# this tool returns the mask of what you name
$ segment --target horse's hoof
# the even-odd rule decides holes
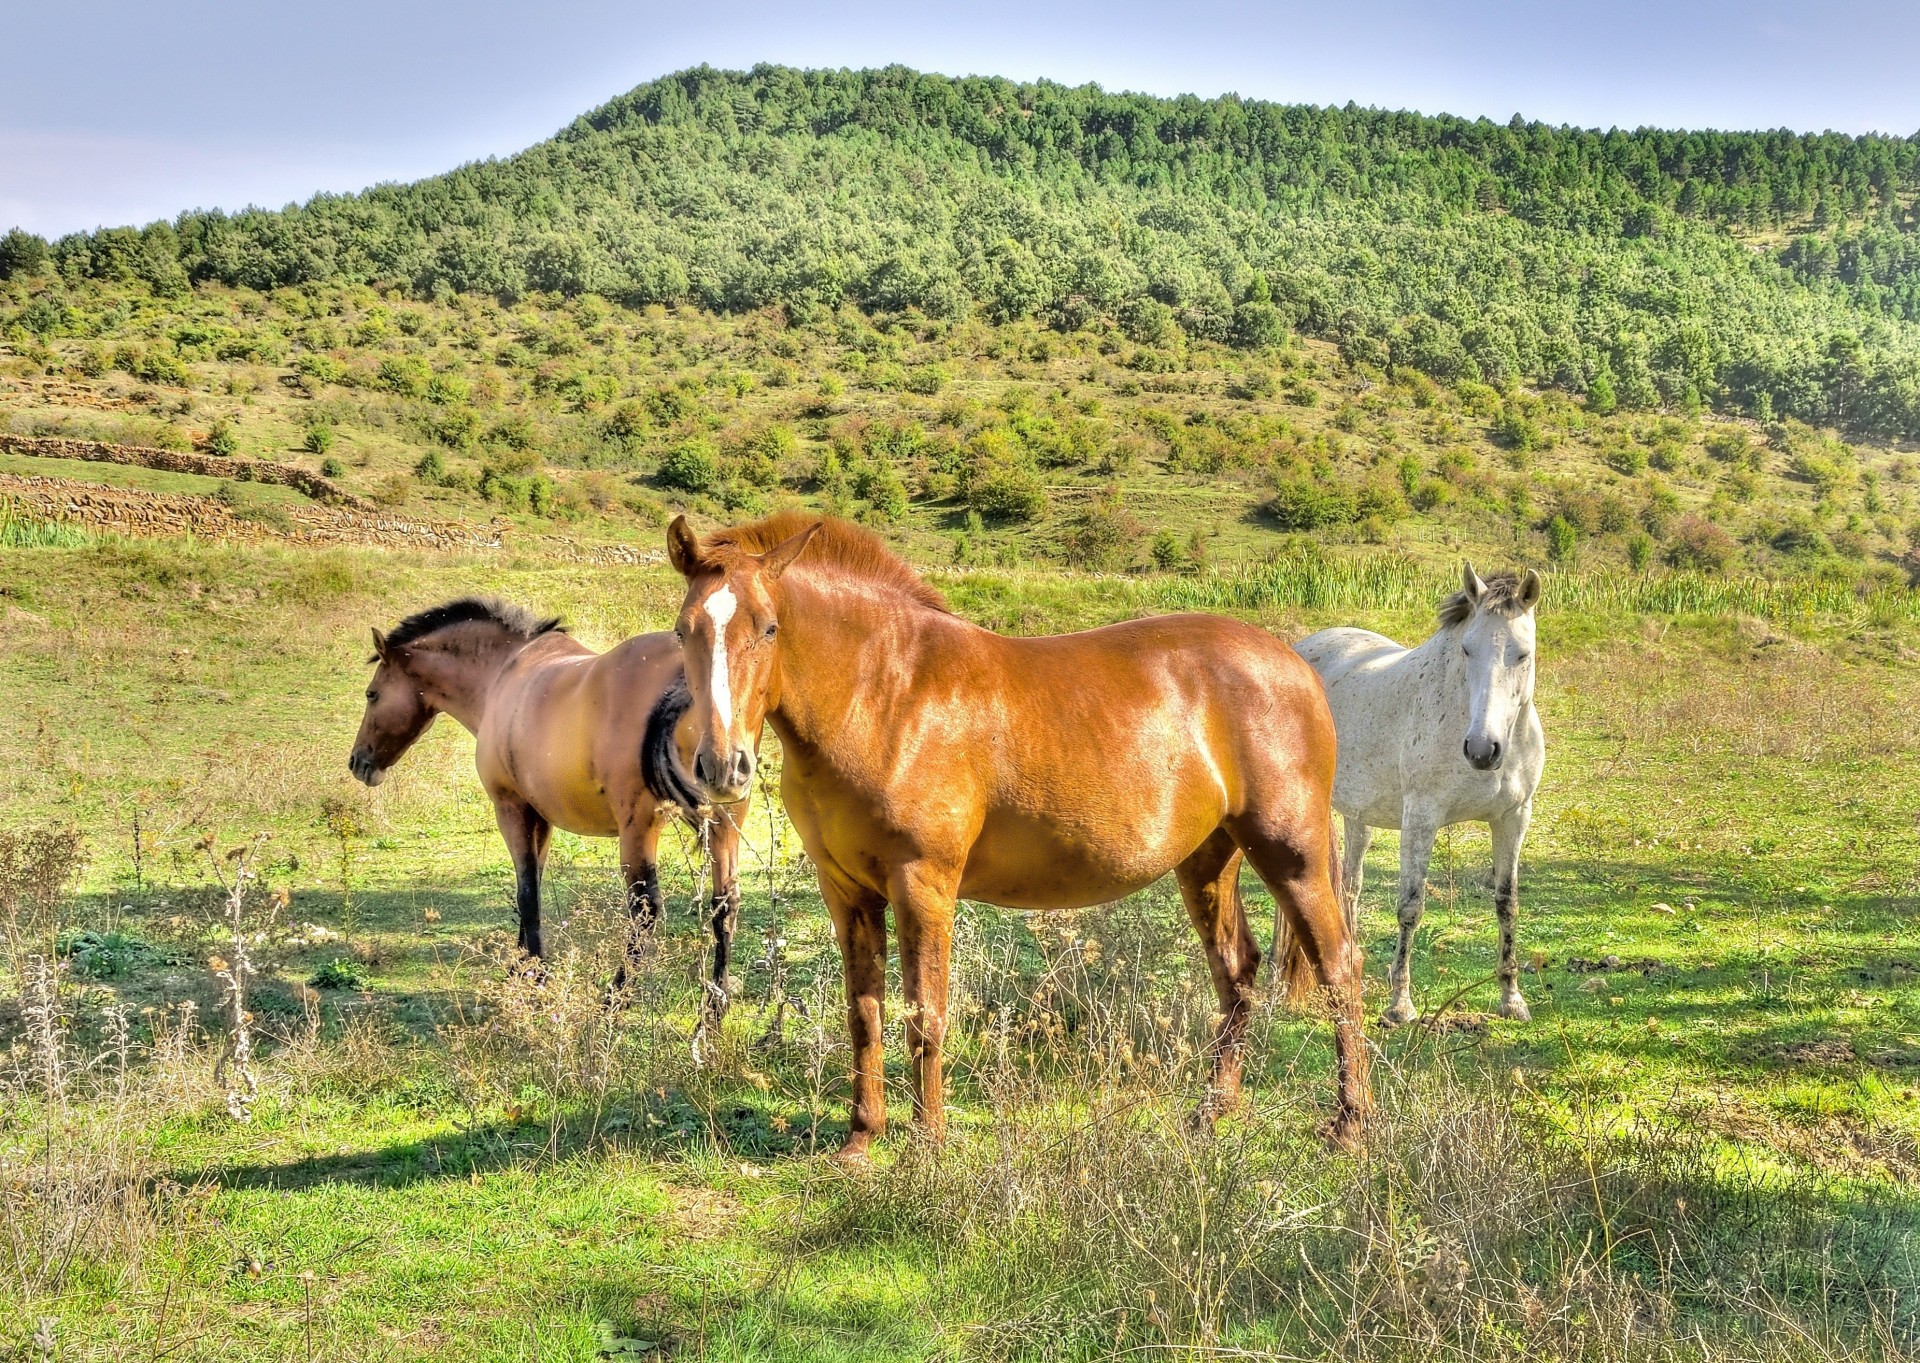
[[[1344,1109],[1323,1128],[1322,1134],[1331,1147],[1349,1153],[1357,1151],[1364,1143],[1365,1120],[1362,1114],[1350,1109]]]
[[[1420,1015],[1410,1002],[1399,1002],[1390,1007],[1382,1014],[1381,1021],[1387,1028],[1396,1028],[1412,1022]]]
[[[1524,999],[1517,994],[1503,1001],[1498,1014],[1505,1019],[1521,1022],[1527,1022],[1531,1020],[1530,1010]]]
[[[830,1162],[843,1169],[854,1172],[863,1172],[871,1169],[870,1137],[865,1133],[857,1133],[849,1136],[844,1144],[829,1157]]]

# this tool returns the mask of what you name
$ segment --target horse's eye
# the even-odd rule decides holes
[[[366,700],[370,703],[377,701],[377,693],[373,690],[369,689],[365,694]]]
[[[1515,659],[1515,666],[1526,662],[1530,656],[1528,653],[1519,653]]]
[[[778,628],[777,623],[769,623],[766,627],[763,636],[766,639],[772,639],[777,634]]]

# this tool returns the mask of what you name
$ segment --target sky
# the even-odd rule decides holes
[[[1287,102],[1334,103],[1595,126],[1720,127],[1920,133],[1920,4],[1912,0],[1567,2],[1356,0],[1255,4],[1199,0],[1087,3],[817,3],[813,0],[543,0],[538,4],[490,0],[333,0],[326,5],[273,0],[91,0],[82,6],[0,0],[0,31],[8,36],[0,87],[0,229],[15,224],[46,235],[174,217],[184,209],[268,206],[434,174],[470,160],[508,154],[547,137],[580,113],[646,80],[692,65],[907,66],[945,73],[1051,79],[1166,95],[1232,93]]]

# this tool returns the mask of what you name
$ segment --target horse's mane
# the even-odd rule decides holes
[[[459,624],[479,622],[493,623],[524,643],[547,633],[565,630],[560,617],[542,617],[520,606],[494,598],[464,597],[420,610],[402,619],[386,636],[386,647],[395,648],[406,646],[440,630]]]
[[[1522,614],[1525,609],[1520,600],[1523,580],[1519,574],[1507,573],[1483,579],[1484,590],[1476,603],[1463,589],[1445,598],[1438,607],[1438,619],[1442,628],[1464,623],[1476,609],[1496,611],[1511,616]]]
[[[789,510],[781,511],[754,522],[717,531],[701,540],[701,555],[705,566],[724,567],[733,555],[762,554],[817,523],[821,526],[797,560],[802,564],[835,567],[859,578],[895,589],[920,605],[943,612],[950,610],[942,594],[925,581],[876,534],[844,520]]]

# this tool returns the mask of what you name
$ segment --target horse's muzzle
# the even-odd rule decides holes
[[[749,793],[756,763],[754,754],[749,748],[739,748],[722,758],[703,745],[695,754],[694,775],[712,803],[733,803],[745,798]]]
[[[1463,754],[1470,765],[1479,771],[1491,771],[1500,767],[1504,754],[1503,745],[1496,739],[1489,738],[1479,739],[1470,736],[1463,744]]]
[[[379,785],[385,778],[387,770],[376,765],[371,756],[356,752],[349,757],[349,768],[354,777],[370,787]]]

